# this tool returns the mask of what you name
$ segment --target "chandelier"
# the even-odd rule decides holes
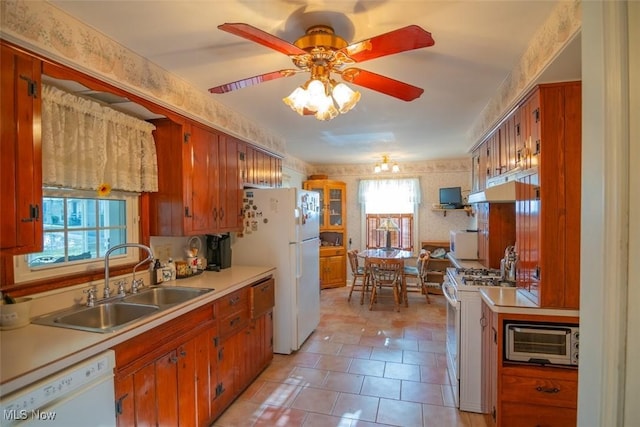
[[[341,113],[343,114],[351,110],[357,103],[361,97],[360,92],[353,90],[343,83],[338,83],[330,77],[330,73],[327,67],[320,65],[314,65],[311,70],[311,78],[301,86],[297,88],[287,97],[283,99],[283,102],[300,115],[315,115],[316,119],[326,121],[334,118]]]
[[[374,167],[374,173],[389,172],[396,173],[400,170],[397,162],[391,163],[388,155],[382,155],[382,163],[376,163]]]

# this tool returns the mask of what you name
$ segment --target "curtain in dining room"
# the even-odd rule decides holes
[[[420,180],[417,178],[407,178],[405,179],[391,179],[361,180],[359,184],[359,202],[369,208],[380,204],[386,206],[396,212],[399,206],[416,205],[421,204],[421,197]],[[374,210],[380,211],[379,208]]]

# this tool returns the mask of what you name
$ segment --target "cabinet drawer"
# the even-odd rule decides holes
[[[501,415],[499,413],[500,425],[511,427],[569,427],[576,426],[577,422],[577,413],[576,409],[545,406],[506,402],[502,406]]]
[[[275,298],[274,279],[272,278],[252,286],[250,289],[250,308],[251,318],[255,319],[268,312],[274,306]]]
[[[219,319],[219,323],[218,326],[221,338],[224,338],[232,335],[239,331],[249,324],[249,314],[247,309],[243,311],[234,313],[232,315]]]
[[[321,257],[325,257],[336,256],[345,255],[346,251],[344,247],[339,247],[323,246],[325,247],[321,247],[319,252],[320,256]]]
[[[249,304],[249,291],[246,287],[221,298],[216,302],[218,318],[224,318],[236,313],[244,311],[248,312]]]
[[[546,405],[573,408],[577,408],[577,381],[563,380],[551,378],[542,378],[524,377],[508,375],[502,375],[502,399],[506,401],[519,402],[526,402],[532,404]]]

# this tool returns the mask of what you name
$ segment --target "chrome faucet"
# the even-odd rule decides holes
[[[145,245],[136,243],[126,243],[118,245],[109,248],[105,254],[105,281],[103,295],[104,298],[110,298],[109,275],[109,260],[110,254],[114,251],[124,248],[129,247],[135,247],[146,250],[149,256],[144,260],[135,265],[133,269],[133,278],[135,281],[135,274],[137,267],[147,262],[155,260],[151,248]]]

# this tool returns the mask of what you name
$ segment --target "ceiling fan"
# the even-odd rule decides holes
[[[262,45],[288,55],[297,69],[284,69],[263,74],[214,87],[209,89],[210,93],[221,94],[277,79],[292,76],[301,72],[310,72],[310,78],[305,84],[297,88],[283,101],[301,115],[314,115],[321,120],[328,120],[353,108],[360,98],[359,92],[355,92],[343,83],[338,83],[332,78],[332,74],[341,76],[342,80],[406,101],[411,101],[421,96],[423,89],[397,80],[352,66],[354,64],[377,58],[402,52],[431,46],[435,43],[430,33],[416,25],[411,25],[355,43],[349,44],[342,38],[336,35],[332,27],[325,25],[316,25],[307,29],[306,34],[296,40],[293,44],[245,23],[225,23],[217,27],[222,30]]]

